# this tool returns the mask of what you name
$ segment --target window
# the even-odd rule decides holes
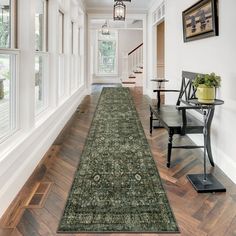
[[[48,105],[47,99],[48,95],[46,92],[47,87],[46,85],[48,81],[48,77],[46,65],[47,60],[48,56],[47,52],[48,50],[48,1],[46,0],[38,0],[36,1],[35,24],[35,48],[36,52],[35,59],[35,107],[36,115],[38,114],[45,109]]]
[[[117,74],[117,32],[115,31],[110,31],[110,35],[103,35],[100,31],[98,34],[98,54],[97,73],[99,75],[113,75]]]
[[[77,80],[76,82],[77,72],[78,68],[77,68],[76,64],[78,56],[77,54],[76,56],[76,52],[75,37],[75,24],[72,20],[71,23],[71,55],[72,53],[70,61],[71,65],[70,69],[71,77],[70,75],[71,81],[71,91],[72,91],[76,90],[77,86]]]
[[[1,51],[0,58],[0,115],[1,113],[0,120],[0,139],[4,137],[9,134],[16,129],[16,60],[17,56],[13,53],[9,52],[3,53]]]
[[[75,50],[74,39],[75,35],[74,37],[74,26],[75,24],[72,20],[71,25],[71,53],[74,54],[75,54]]]
[[[81,33],[80,28],[78,28],[77,33],[77,51],[78,55],[77,70],[77,85],[78,87],[82,85],[81,76],[82,78],[81,67],[82,69],[82,64],[81,49]]]
[[[37,0],[36,5],[35,24],[35,47],[36,51],[47,51],[48,49],[48,7],[48,1],[46,0]]]
[[[15,46],[15,31],[15,20],[16,16],[15,1],[5,0],[0,0],[0,63],[0,140],[5,138],[17,129],[17,89],[16,91],[17,74],[18,51],[14,50]]]
[[[15,48],[16,46],[16,4],[15,0],[0,0],[0,48]]]
[[[64,13],[61,11],[59,11],[59,54],[63,54],[64,52]]]
[[[65,21],[64,17],[64,13],[60,10],[59,11],[59,30],[58,28],[59,34],[59,78],[58,89],[58,93],[59,99],[62,99],[65,95],[66,89],[65,72],[65,63],[64,46],[64,21]]]
[[[10,48],[11,36],[11,24],[10,26],[11,19],[10,21],[11,16],[10,5],[10,1],[3,1],[1,0],[0,3],[0,47],[3,48]]]
[[[48,103],[47,89],[48,81],[47,71],[48,71],[46,66],[47,64],[47,55],[43,54],[42,55],[38,54],[35,57],[35,106],[36,114],[37,114],[42,111],[47,107]]]
[[[81,48],[81,43],[80,36],[81,38],[80,28],[78,28],[78,34],[77,32],[78,42],[78,55],[82,54],[81,53],[80,46]]]

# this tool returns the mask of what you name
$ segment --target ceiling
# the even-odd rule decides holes
[[[124,29],[142,29],[143,27],[143,22],[140,20],[130,19],[126,19],[126,21],[113,21],[113,19],[91,19],[90,21],[90,25],[91,29],[100,29],[103,24],[107,21],[108,26],[109,28]]]
[[[84,0],[85,6],[86,4],[87,9],[105,9],[112,8],[114,4],[114,0]],[[131,0],[131,2],[125,2],[127,9],[134,10],[147,10],[149,6],[152,1],[153,0]]]

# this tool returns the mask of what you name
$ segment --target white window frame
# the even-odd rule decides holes
[[[99,41],[99,35],[100,31],[98,30],[97,29],[96,36],[96,44],[95,59],[96,63],[95,64],[95,68],[96,76],[99,77],[105,77],[118,76],[118,47],[119,49],[118,40],[118,30],[109,30],[115,33],[116,49],[115,65],[115,69],[114,73],[104,73],[106,74],[99,73],[98,64],[99,60],[98,62],[98,51],[99,45],[98,47]]]
[[[58,49],[59,55],[64,55],[65,53],[65,15],[64,11],[60,8],[58,11],[58,23],[59,21],[59,17],[61,13],[62,17],[62,36],[61,41],[62,39],[62,46],[61,44],[62,47],[60,52],[60,43],[58,43]],[[58,35],[58,39],[60,36],[61,35]],[[59,30],[60,25],[57,26],[59,26],[58,29]]]
[[[75,44],[77,36],[76,35],[76,22],[73,20],[71,20],[71,50],[70,67],[70,73],[71,93],[74,93],[77,89],[78,85],[77,81],[78,67],[77,68],[76,64],[78,60],[78,55],[76,51],[76,47],[77,45]]]
[[[20,52],[17,48],[17,19],[18,15],[17,6],[16,0],[11,0],[9,1],[10,5],[10,37],[10,41],[9,48],[0,48],[0,54],[12,56],[12,71],[10,71],[11,75],[10,90],[10,102],[9,100],[10,108],[10,117],[9,124],[10,122],[10,127],[9,131],[4,134],[0,138],[0,143],[4,142],[6,140],[16,132],[19,130],[19,97],[19,64]]]
[[[10,94],[9,102],[10,106],[10,121],[9,119],[10,127],[9,132],[7,132],[1,137],[0,138],[0,143],[4,141],[13,134],[17,131],[19,130],[19,102],[18,104],[19,98],[19,63],[20,51],[16,49],[0,49],[0,54],[12,56],[12,66],[13,70],[11,71]]]
[[[77,27],[77,44],[78,42],[77,46],[78,44],[77,48],[78,46],[77,51],[78,55],[81,56],[81,28],[79,27]]]
[[[59,8],[58,13],[58,23],[60,14],[62,15],[62,39],[61,37],[62,43],[62,49],[60,52],[60,44],[58,40],[58,55],[59,55],[58,60],[58,74],[59,72],[58,81],[58,89],[57,93],[58,95],[58,99],[59,103],[63,102],[64,98],[65,99],[67,91],[66,90],[67,87],[65,75],[66,66],[65,47],[65,11],[61,8]],[[59,30],[60,24],[58,24],[58,32],[59,34]],[[60,35],[58,35],[58,39],[60,38]],[[62,87],[64,87],[63,91],[62,88]]]
[[[79,88],[83,85],[82,82],[82,69],[81,71],[82,67],[82,54],[81,56],[82,49],[81,51],[82,46],[81,41],[82,43],[81,36],[82,38],[81,32],[81,28],[79,25],[77,28],[77,50],[78,56],[77,67],[78,65],[77,70],[77,87]]]
[[[75,55],[76,54],[75,49],[76,49],[75,44],[75,28],[76,22],[72,20],[71,21],[71,55]]]
[[[43,68],[42,77],[43,79],[42,88],[43,106],[39,109],[37,110],[35,105],[35,116],[38,118],[49,106],[49,70],[48,66],[49,62],[49,53],[47,52],[36,52],[35,55],[35,59],[37,56],[42,57]]]
[[[43,25],[44,23],[43,30],[43,40],[42,51],[35,50],[35,58],[39,56],[40,57],[42,57],[43,68],[42,77],[42,91],[43,103],[43,107],[37,110],[36,103],[35,105],[35,115],[36,119],[40,119],[41,115],[48,109],[49,105],[49,70],[48,66],[49,58],[48,46],[49,38],[48,32],[49,18],[49,0],[45,0],[43,1],[47,3],[44,6],[44,16]]]

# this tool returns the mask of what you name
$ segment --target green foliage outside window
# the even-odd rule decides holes
[[[0,47],[3,48],[8,48],[9,46],[9,24],[1,21],[0,19]]]
[[[100,41],[99,46],[99,50],[101,54],[101,55],[106,56],[115,56],[115,42],[113,41]]]
[[[9,48],[10,46],[10,12],[9,5],[0,5],[0,10],[1,8],[0,15],[0,47],[3,48]]]
[[[100,40],[99,43],[99,72],[102,74],[107,74],[114,73],[115,71],[116,52],[116,41]]]

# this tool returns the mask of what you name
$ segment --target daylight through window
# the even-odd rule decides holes
[[[14,21],[16,14],[15,4],[14,0],[0,0],[0,63],[0,124],[0,140],[1,140],[11,134],[17,127],[16,121],[17,119],[17,94],[16,90],[17,74],[17,67],[18,51],[14,50],[15,49],[14,40],[15,36]]]
[[[38,0],[36,1],[35,24],[35,48],[36,52],[35,59],[35,108],[36,114],[37,114],[42,111],[47,107],[47,99],[48,95],[46,92],[48,76],[47,77],[46,63],[48,55],[47,56],[48,44],[48,1],[46,0]]]
[[[97,73],[100,75],[113,75],[117,73],[117,32],[115,31],[111,31],[109,35],[103,35],[100,31],[98,34],[98,68]]]

